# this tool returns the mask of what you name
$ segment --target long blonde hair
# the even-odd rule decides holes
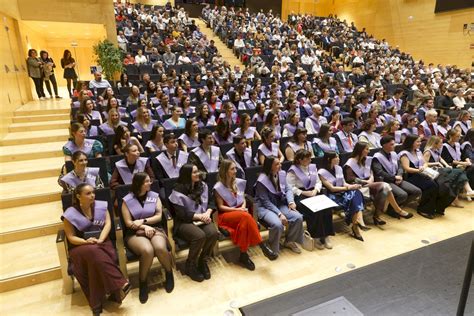
[[[428,140],[425,146],[424,151],[425,152],[433,148],[433,147],[441,142],[443,142],[442,141],[441,137],[437,136],[431,136]]]
[[[228,172],[232,164],[236,164],[231,160],[227,159],[225,159],[220,163],[217,180],[221,182],[227,187],[228,180]],[[236,179],[234,178],[229,188],[233,193],[237,193],[238,191],[236,184]]]
[[[138,124],[144,124],[149,125],[151,121],[151,115],[149,116],[147,121],[145,121],[143,116],[144,114],[145,108],[148,112],[150,110],[147,108],[142,107],[138,107],[137,112],[137,114],[136,121],[140,123]]]

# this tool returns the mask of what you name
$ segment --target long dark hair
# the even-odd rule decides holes
[[[472,129],[469,129],[464,138],[464,141],[466,141],[470,142],[471,146],[474,144],[474,128],[470,128]]]
[[[402,150],[406,150],[410,152],[412,151],[413,147],[413,145],[415,142],[419,137],[419,136],[414,134],[410,134],[408,135],[407,135],[402,145]]]
[[[321,163],[321,168],[328,170],[331,170],[331,161],[339,155],[334,151],[325,151],[323,158],[322,165]]]
[[[273,156],[266,156],[263,165],[263,173],[267,175],[271,180],[272,176],[271,178],[271,173],[272,167],[274,162],[277,158]]]
[[[135,174],[134,175],[132,181],[131,188],[130,186],[130,191],[136,198],[140,197],[140,192],[141,188],[145,182],[146,178],[150,176],[147,173],[143,172],[139,172]]]
[[[66,49],[65,51],[64,49],[63,58],[64,62],[69,62],[74,60],[74,58],[72,58],[72,55],[70,51]]]
[[[368,143],[358,141],[355,145],[353,151],[351,155],[351,158],[354,158],[359,157],[357,162],[363,164],[365,164],[366,157],[365,157],[361,160],[360,158],[362,153],[364,149],[368,147]]]
[[[194,164],[185,164],[180,168],[179,176],[175,185],[174,190],[175,190],[187,196],[198,204],[202,204],[201,196],[204,190],[204,186],[202,181],[200,181],[193,186],[192,185],[192,180],[191,180]]]

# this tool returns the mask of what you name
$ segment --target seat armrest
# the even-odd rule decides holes
[[[118,256],[119,266],[122,273],[125,277],[126,278],[128,278],[128,273],[126,265],[127,263],[126,251],[125,248],[123,234],[123,230],[121,225],[120,222],[116,223],[115,227],[116,243],[116,247]]]
[[[176,246],[173,234],[174,225],[174,221],[172,216],[170,212],[167,208],[163,207],[163,215],[166,220],[167,233],[168,239],[170,243],[172,249],[171,250],[172,255],[174,259],[173,262],[177,261],[176,260]]]
[[[69,262],[68,258],[69,256],[68,251],[67,238],[65,234],[64,230],[58,230],[56,238],[56,243],[58,255],[60,266],[61,275],[63,282],[63,288],[62,290],[64,294],[72,294],[74,290],[74,282],[72,277],[68,273],[68,266]]]

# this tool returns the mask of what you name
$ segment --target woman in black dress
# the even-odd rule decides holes
[[[76,63],[74,58],[73,58],[71,53],[69,50],[65,50],[63,56],[61,60],[61,65],[64,70],[64,74],[63,76],[67,81],[67,86],[70,98],[71,97],[72,99],[72,88],[77,86],[77,75],[75,71],[75,67]],[[70,85],[73,84],[72,86]]]

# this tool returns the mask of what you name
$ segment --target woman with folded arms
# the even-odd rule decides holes
[[[63,193],[71,193],[78,185],[82,183],[86,183],[90,185],[94,188],[103,188],[104,185],[99,175],[100,168],[95,168],[87,167],[88,161],[87,157],[85,153],[81,151],[76,151],[72,156],[72,162],[74,166],[74,169],[59,179],[59,183],[64,189]]]
[[[70,140],[63,146],[63,152],[66,161],[70,161],[72,158],[72,156],[75,152],[80,150],[86,154],[88,158],[97,158],[102,157],[103,147],[102,143],[100,141],[86,138],[86,131],[83,125],[79,123],[73,123],[70,128],[70,132],[71,136]]]
[[[402,146],[402,150],[398,155],[403,169],[406,174],[406,181],[416,186],[423,192],[416,211],[422,216],[429,219],[433,219],[436,214],[444,216],[445,208],[451,204],[453,200],[449,195],[449,192],[441,192],[436,181],[423,173],[423,171],[429,166],[420,150],[421,142],[421,138],[417,135],[411,134],[406,137]]]
[[[350,158],[343,167],[345,179],[349,184],[357,183],[363,186],[361,190],[365,196],[371,199],[374,203],[375,211],[373,219],[375,225],[384,225],[387,223],[379,218],[386,209],[389,203],[400,218],[401,217],[407,219],[413,217],[413,215],[401,209],[394,197],[390,185],[384,182],[374,182],[374,176],[371,170],[371,163],[372,157],[368,157],[369,149],[369,145],[364,142],[358,142],[355,146]]]
[[[334,230],[332,216],[332,209],[326,209],[318,212],[314,212],[307,207],[302,202],[304,199],[316,196],[321,192],[322,184],[319,178],[316,165],[311,163],[312,153],[305,149],[300,149],[295,152],[294,163],[290,168],[287,175],[288,184],[291,188],[293,192],[296,205],[298,210],[302,213],[307,225],[307,229],[311,236],[315,242],[315,247],[321,250],[325,248],[332,249],[332,244],[328,236],[334,236]]]
[[[111,228],[111,222],[107,202],[95,200],[94,188],[86,183],[81,183],[75,189],[73,195],[73,205],[66,210],[62,216],[65,234],[70,245],[69,252],[73,274],[78,281],[86,297],[94,315],[100,315],[106,295],[110,294],[109,299],[121,303],[130,290],[130,284],[124,277],[116,263],[117,259],[115,248],[108,238]]]
[[[257,224],[247,208],[245,197],[246,180],[236,178],[237,170],[236,164],[230,160],[223,160],[219,166],[218,181],[214,187],[214,195],[218,212],[218,225],[229,232],[232,242],[239,246],[240,252],[239,262],[247,269],[253,271],[255,267],[247,252],[249,247],[259,245],[265,256],[272,260],[276,259],[276,256],[270,248],[262,241]]]
[[[151,191],[151,179],[147,173],[139,172],[134,175],[130,189],[130,193],[124,197],[121,211],[124,223],[126,227],[125,234],[125,241],[129,249],[139,257],[139,299],[142,304],[146,303],[148,299],[148,275],[155,256],[165,270],[166,279],[165,282],[165,290],[169,293],[173,291],[174,287],[174,280],[172,267],[173,263],[170,244],[167,236],[163,229],[161,223],[163,219],[163,208],[158,193]]]
[[[333,151],[327,151],[324,155],[323,162],[318,171],[322,183],[328,190],[327,196],[336,203],[343,208],[346,224],[351,226],[352,233],[351,236],[357,240],[364,241],[359,229],[368,230],[363,223],[362,212],[364,209],[364,201],[362,193],[358,190],[362,187],[358,184],[347,184],[344,179],[343,169],[339,165],[340,160],[338,154]]]
[[[212,221],[212,210],[208,205],[208,187],[206,183],[201,180],[199,168],[192,164],[186,164],[181,167],[177,182],[169,198],[170,203],[176,215],[174,229],[177,236],[185,240],[189,243],[189,252],[186,264],[185,273],[193,280],[197,282],[201,282],[205,279],[211,279],[211,274],[207,262],[208,257],[210,256],[218,238],[218,233],[215,225]]]

